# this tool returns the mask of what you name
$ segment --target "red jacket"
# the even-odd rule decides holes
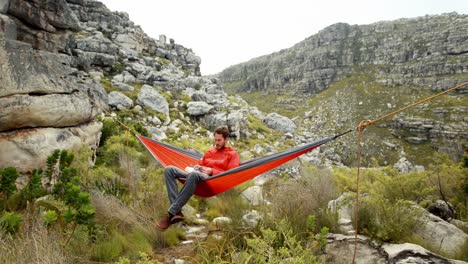
[[[199,162],[199,165],[212,168],[213,171],[212,176],[239,166],[240,164],[240,160],[239,155],[233,148],[229,147],[225,147],[219,150],[215,148],[208,150]]]

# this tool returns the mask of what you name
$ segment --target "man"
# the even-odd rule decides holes
[[[198,183],[209,177],[239,166],[240,162],[239,154],[232,148],[225,145],[228,143],[229,130],[225,127],[220,127],[215,129],[213,134],[215,143],[215,147],[207,151],[199,162],[199,165],[195,166],[193,171],[188,173],[180,169],[173,166],[167,166],[164,172],[169,201],[171,205],[168,210],[168,214],[161,219],[156,224],[156,228],[161,231],[165,230],[171,225],[184,220],[184,217],[181,211],[183,206],[185,205],[193,194]],[[185,183],[180,191],[178,192],[177,179],[186,179]]]

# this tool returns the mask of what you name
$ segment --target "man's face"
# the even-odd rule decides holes
[[[214,136],[215,143],[215,147],[216,149],[220,149],[224,148],[226,143],[227,143],[228,139],[227,138],[225,139],[222,134],[219,134],[215,133]]]

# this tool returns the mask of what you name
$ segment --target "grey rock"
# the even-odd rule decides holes
[[[409,243],[405,243],[403,244],[386,244],[382,246],[383,251],[388,255],[388,263],[402,264],[411,263],[423,263],[446,264],[461,264],[466,262],[448,259],[445,258],[428,251],[421,246]]]
[[[212,130],[220,126],[226,126],[227,122],[227,118],[226,113],[222,112],[218,113],[210,114],[203,116],[203,120],[208,128],[210,129],[208,130]]]
[[[111,84],[114,86],[118,87],[119,88],[123,91],[134,91],[135,89],[134,87],[125,83],[113,80],[112,80]]]
[[[354,236],[348,236],[336,234],[329,234],[327,237],[327,244],[325,248],[326,256],[325,254],[326,263],[330,263],[343,264],[352,263],[354,252]],[[387,263],[385,256],[382,256],[379,251],[379,248],[374,245],[370,239],[364,236],[358,236],[357,245],[356,263],[367,264],[383,264]]]
[[[10,0],[0,0],[0,14],[6,14],[6,13],[8,9]]]
[[[92,122],[83,125],[65,128],[45,128],[23,129],[20,133],[14,132],[8,132],[0,133],[0,163],[0,167],[3,168],[11,166],[16,168],[21,172],[30,172],[32,169],[45,167],[47,157],[56,149],[73,149],[77,150],[85,144],[95,149],[99,143],[102,124],[97,122]]]
[[[287,133],[295,134],[296,132],[296,128],[297,128],[294,122],[290,119],[288,117],[282,116],[276,113],[271,113],[267,115],[263,121],[268,127]]]
[[[230,224],[232,221],[232,219],[228,217],[217,217],[212,220],[213,223],[219,225],[223,225]]]
[[[65,127],[79,125],[90,121],[93,117],[93,107],[87,96],[80,93],[74,93],[69,95],[63,94],[52,94],[40,96],[20,95],[9,96],[0,98],[0,108],[4,109],[0,115],[0,131],[4,131],[21,128],[34,127]]]
[[[196,116],[201,116],[206,114],[210,112],[214,107],[210,105],[205,102],[192,102],[194,101],[187,103],[187,112],[189,115]]]
[[[392,166],[396,169],[401,173],[407,173],[413,170],[414,169],[414,165],[405,158],[407,157],[402,157],[397,163]]]
[[[449,221],[454,218],[455,214],[455,210],[453,206],[448,202],[446,202],[442,200],[438,200],[428,206],[427,211],[434,215],[435,215],[445,220],[445,221]]]
[[[262,219],[262,217],[259,212],[255,210],[251,210],[250,212],[244,215],[243,216],[242,218],[245,223],[249,226],[252,227],[256,227],[261,219]]]
[[[116,91],[113,91],[109,93],[109,105],[114,107],[118,109],[119,110],[125,109],[129,109],[133,107],[133,100],[121,93]]]
[[[82,39],[77,39],[76,42],[76,48],[83,51],[88,52],[102,53],[106,54],[115,55],[118,53],[118,46],[112,42],[112,41],[105,37],[103,35],[101,32],[97,32],[93,35]]]
[[[4,34],[6,39],[15,40],[17,39],[17,29],[16,24],[12,19],[7,16],[0,14],[0,25],[1,23],[2,27],[0,27],[0,33]],[[1,8],[1,3],[0,5],[0,10]]]
[[[169,105],[166,99],[158,92],[152,87],[147,85],[142,85],[141,90],[138,95],[138,103],[148,107],[158,112],[163,113],[168,113],[169,111]]]
[[[121,74],[115,75],[112,79],[112,81],[127,83],[132,83],[136,82],[136,78],[131,74],[127,71],[123,71]]]
[[[28,1],[14,0],[10,0],[8,13],[13,15],[29,24],[49,32],[55,32],[59,29],[69,29],[77,31],[81,29],[79,21],[74,12],[69,7],[65,0],[34,0]]]
[[[241,197],[251,204],[251,205],[256,206],[263,204],[264,201],[262,193],[262,187],[258,186],[253,186],[246,189],[246,190],[241,193]]]
[[[415,233],[422,239],[430,246],[439,249],[442,253],[450,255],[454,255],[458,254],[463,251],[466,241],[468,241],[468,235],[454,225],[445,221],[438,217],[427,212],[421,208],[423,213],[420,219],[421,223],[415,230]]]
[[[168,138],[164,131],[158,128],[150,126],[148,126],[144,127],[148,130],[148,132],[152,134],[152,138],[156,140],[161,141]]]

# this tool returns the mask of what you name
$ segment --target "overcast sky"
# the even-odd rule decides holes
[[[468,0],[324,0],[318,1],[308,0],[165,0],[101,0],[111,11],[123,11],[128,13],[131,20],[141,27],[150,36],[158,40],[160,33],[174,39],[176,43],[192,49],[202,59],[201,70],[203,75],[214,74],[232,65],[240,63],[262,55],[269,54],[282,49],[288,48],[334,23],[343,22],[350,24],[368,24],[380,21],[423,16],[427,14],[439,14],[451,12],[456,12],[460,14],[468,14]]]

